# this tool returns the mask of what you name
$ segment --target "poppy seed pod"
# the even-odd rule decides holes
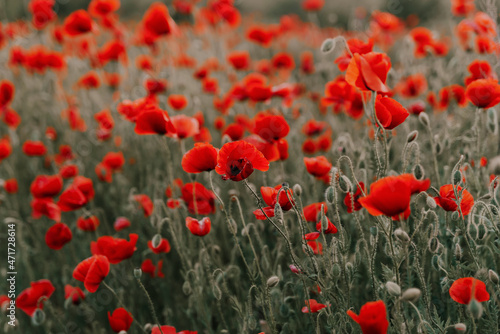
[[[401,299],[403,301],[408,301],[414,303],[419,299],[421,294],[421,290],[417,288],[410,288],[403,292]]]
[[[387,292],[388,291],[390,295],[394,296],[398,296],[401,294],[401,290],[400,286],[396,283],[390,281],[386,283]]]
[[[272,288],[278,285],[279,283],[279,278],[276,276],[271,276],[267,281],[266,283],[269,288]]]

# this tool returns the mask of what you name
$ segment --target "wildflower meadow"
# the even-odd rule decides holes
[[[65,0],[8,1],[0,3],[0,333],[39,334],[271,334],[500,333],[500,143],[498,110],[500,105],[498,3],[492,0],[395,1],[369,1],[291,0],[267,12],[273,2],[256,1],[251,11],[246,0],[170,0],[166,1],[98,0],[73,2]]]

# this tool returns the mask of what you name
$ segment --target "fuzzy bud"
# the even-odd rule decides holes
[[[454,211],[451,215],[451,219],[454,221],[458,221],[458,220],[460,216],[458,211]]]
[[[456,170],[453,175],[453,184],[456,185],[460,184],[462,180],[462,172],[461,174],[460,170]]]
[[[401,299],[403,301],[408,301],[414,303],[420,298],[421,294],[421,290],[417,288],[410,288],[403,292]]]
[[[327,38],[329,39],[325,39],[322,44],[320,49],[322,53],[327,54],[331,52],[335,49],[336,44],[336,40],[331,38]]]
[[[390,281],[386,283],[386,287],[389,294],[393,296],[400,296],[401,294],[401,290],[400,286],[396,283]]]
[[[135,268],[133,273],[135,278],[138,279],[140,279],[142,275],[142,269],[140,268]]]
[[[274,207],[274,215],[278,220],[283,221],[283,211],[279,203],[276,203]]]
[[[325,196],[325,200],[326,198],[327,203],[332,204],[333,204],[334,200],[334,187],[330,186],[326,189]]]
[[[416,179],[421,180],[424,178],[425,174],[425,172],[422,166],[423,165],[418,164],[414,166],[413,173]]]
[[[193,292],[192,291],[191,285],[189,281],[186,281],[183,283],[182,290],[185,295],[189,295]]]
[[[458,323],[454,325],[454,330],[455,328],[456,333],[465,333],[467,329],[467,326],[465,324],[461,323]]]
[[[299,184],[295,184],[293,187],[293,191],[296,196],[300,197],[302,193],[302,188]]]
[[[39,308],[37,308],[33,314],[31,320],[32,320],[32,324],[36,326],[42,325],[45,321],[46,316],[43,310]]]
[[[272,288],[278,285],[279,283],[279,278],[276,276],[271,276],[267,281],[266,283],[268,287],[268,288]]]
[[[404,243],[408,243],[410,240],[409,236],[408,235],[403,229],[399,228],[397,228],[394,232],[394,234],[398,239],[399,240]]]
[[[468,306],[468,308],[471,313],[475,319],[477,319],[481,318],[483,311],[483,307],[476,299],[472,298]]]
[[[350,192],[352,188],[352,184],[350,180],[344,175],[342,175],[339,179],[339,186],[342,192],[346,193]]]
[[[427,206],[431,209],[435,209],[437,206],[436,202],[433,197],[427,196],[426,201]]]
[[[425,112],[421,112],[418,116],[418,118],[421,124],[427,127],[431,126],[430,125],[430,122],[429,117]]]
[[[152,239],[152,247],[154,248],[158,248],[160,246],[162,239],[161,235],[159,234],[155,234],[153,238]]]
[[[415,131],[410,132],[407,137],[407,143],[410,143],[416,140],[418,137],[419,132],[417,130],[413,130]]]
[[[490,281],[494,284],[498,285],[500,281],[498,274],[494,271],[490,269],[488,272],[488,276]]]
[[[338,263],[334,263],[332,267],[332,273],[334,277],[339,277],[341,272],[341,269]]]

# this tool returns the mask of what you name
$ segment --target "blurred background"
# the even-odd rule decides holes
[[[376,9],[387,11],[404,19],[411,14],[417,14],[421,23],[438,18],[444,14],[448,15],[450,11],[450,0],[325,0],[325,6],[319,14],[319,21],[322,26],[334,25],[347,28],[347,23],[357,7],[364,8],[368,13]],[[236,7],[243,13],[256,13],[261,21],[270,22],[277,21],[282,14],[295,14],[307,19],[307,13],[302,10],[301,5],[302,0],[235,0]],[[30,0],[0,0],[2,19],[10,21],[28,17],[27,7]],[[154,0],[121,0],[121,8],[119,13],[122,17],[132,19],[140,17]],[[86,8],[91,0],[56,0],[55,11],[62,17],[77,9]],[[480,9],[500,0],[478,0],[475,5]],[[162,0],[169,6],[172,0]]]

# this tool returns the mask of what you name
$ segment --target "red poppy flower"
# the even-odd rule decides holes
[[[0,161],[11,155],[12,149],[9,139],[5,138],[1,139],[0,140]]]
[[[377,95],[375,104],[375,108],[376,116],[381,124],[385,129],[391,130],[403,123],[405,119],[409,116],[409,112],[399,103],[393,99],[388,97],[382,97],[381,95]]]
[[[13,129],[17,129],[21,122],[21,118],[17,112],[12,109],[8,108],[7,106],[5,110],[4,110],[2,119],[5,124],[10,128]]]
[[[305,157],[304,160],[305,165],[308,173],[318,178],[321,178],[328,175],[332,167],[332,164],[327,160],[325,156],[316,156],[318,157],[309,158]]]
[[[89,5],[88,9],[90,14],[95,17],[104,17],[114,12],[120,8],[120,1],[118,0],[92,0]]]
[[[426,91],[428,86],[427,81],[424,75],[420,73],[412,75],[407,77],[398,84],[395,89],[402,97],[409,98],[417,97]]]
[[[56,196],[62,189],[63,183],[61,176],[57,175],[50,176],[48,175],[38,175],[35,179],[31,184],[30,189],[31,194],[36,198],[47,198]]]
[[[53,0],[32,0],[27,7],[32,14],[32,22],[36,29],[40,30],[44,28],[49,22],[53,21],[56,17],[56,12],[52,9],[56,2]]]
[[[45,241],[48,247],[52,249],[57,250],[61,249],[64,245],[72,240],[72,232],[66,224],[62,223],[56,223],[49,228],[46,233],[45,237]]]
[[[79,209],[88,203],[87,199],[83,193],[77,187],[71,186],[65,190],[60,196],[57,205],[60,207],[61,211],[71,211]]]
[[[261,194],[264,201],[268,206],[263,208],[265,215],[260,209],[256,209],[253,213],[254,213],[256,219],[261,220],[267,220],[266,215],[269,217],[275,217],[274,207],[277,202],[278,193],[280,193],[279,198],[279,204],[283,211],[289,211],[292,207],[292,203],[288,199],[286,192],[284,191],[278,192],[282,187],[283,186],[279,185],[275,187],[261,187]],[[289,197],[293,199],[293,193],[291,189],[287,190]]]
[[[0,83],[0,109],[4,108],[10,104],[14,96],[15,90],[15,86],[10,81],[6,80],[1,80]]]
[[[72,164],[61,167],[59,174],[63,179],[67,179],[72,178],[78,175],[79,171],[77,166]]]
[[[247,31],[247,37],[249,41],[259,44],[264,47],[269,47],[272,41],[273,35],[273,33],[267,29],[263,27],[257,26],[252,26],[254,27],[250,27]]]
[[[304,303],[307,305],[303,307],[302,310],[303,313],[309,313],[309,311],[312,313],[316,313],[320,311],[322,309],[326,307],[327,307],[327,305],[319,303],[314,299],[310,299]]]
[[[345,198],[344,199],[344,204],[347,208],[348,213],[352,213],[353,211],[353,206],[354,206],[354,211],[359,211],[362,207],[363,206],[359,203],[359,199],[362,195],[362,190],[366,192],[366,189],[363,182],[360,182],[354,194],[350,193],[346,194]],[[354,202],[354,205],[351,204]]]
[[[201,184],[197,182],[188,183],[183,186],[181,190],[182,194],[182,198],[185,202],[188,207],[188,211],[193,214],[202,214],[200,215],[210,214],[215,212],[215,196],[212,191],[208,190]]]
[[[96,72],[92,71],[82,76],[78,81],[77,86],[86,89],[94,89],[99,88],[100,84],[100,80],[98,75]]]
[[[165,276],[163,272],[162,271],[163,264],[163,260],[160,260],[157,265],[157,266],[154,265],[151,259],[145,259],[141,265],[141,270],[145,273],[149,274],[152,278],[158,277],[160,278],[164,278]]]
[[[369,302],[363,305],[361,308],[359,315],[355,314],[352,310],[348,310],[347,313],[354,321],[360,325],[363,334],[386,334],[389,326],[389,322],[387,319],[387,314],[386,307],[383,301],[379,300],[374,302]]]
[[[308,241],[307,244],[312,250],[314,255],[323,254],[323,246],[321,242],[317,241]]]
[[[200,126],[198,121],[196,118],[183,115],[177,115],[170,118],[173,125],[177,133],[170,135],[179,139],[183,139],[195,136],[197,134],[200,132]]]
[[[346,71],[345,79],[350,85],[354,86],[363,91],[367,91],[368,90],[380,93],[388,93],[389,89],[385,84],[388,72],[391,67],[391,62],[388,56],[383,53],[370,52],[362,55],[355,53],[349,64]]]
[[[44,142],[38,141],[34,141],[28,140],[23,144],[22,148],[23,152],[28,156],[42,156],[46,154],[47,153],[47,149],[43,143]]]
[[[229,54],[227,58],[228,62],[232,65],[234,69],[239,70],[246,70],[249,68],[250,60],[250,55],[248,51],[244,50],[245,51],[233,51]]]
[[[152,213],[154,208],[154,204],[148,196],[144,194],[137,194],[139,195],[134,195],[133,199],[138,202],[142,209],[145,217],[149,217]]]
[[[138,235],[132,232],[129,236],[130,241],[125,240],[127,239],[116,238],[109,236],[105,236],[101,237],[95,242],[91,242],[91,251],[93,255],[105,255],[111,264],[116,264],[131,257],[136,249],[136,244],[138,239]]]
[[[123,166],[125,162],[125,159],[122,152],[108,152],[104,157],[102,161],[103,164],[108,168],[113,171],[120,170]]]
[[[422,181],[417,180],[413,174],[404,174],[397,176],[391,176],[383,178],[370,185],[370,194],[359,199],[359,203],[373,216],[386,215],[397,219],[401,214],[408,215],[410,211],[410,202],[412,194],[427,190],[430,185],[430,180],[427,179]]]
[[[35,198],[31,203],[32,213],[32,218],[38,219],[44,216],[54,221],[59,222],[61,218],[61,210],[58,205],[54,203],[52,198],[43,198],[39,199]]]
[[[149,135],[158,134],[162,135],[169,134],[175,134],[176,130],[167,112],[155,106],[151,104],[145,107],[147,108],[137,116],[135,129],[135,133],[142,135]]]
[[[72,302],[72,304],[77,305],[79,305],[81,301],[85,300],[85,296],[82,290],[78,287],[74,287],[68,284],[67,284],[64,289],[65,293],[65,299],[67,299],[71,298]]]
[[[496,105],[500,102],[500,86],[496,80],[492,79],[479,79],[474,81],[467,86],[465,94],[468,99],[476,106],[480,108],[490,108]]]
[[[125,217],[118,217],[115,221],[113,226],[114,226],[115,231],[117,231],[117,232],[127,228],[130,227],[131,224],[129,220]]]
[[[244,141],[236,141],[225,144],[219,151],[217,161],[216,172],[221,175],[224,180],[230,179],[234,181],[240,181],[250,176],[255,169],[262,171],[267,171],[269,168],[269,162],[264,156],[255,146]]]
[[[171,249],[170,243],[169,243],[167,239],[163,238],[162,237],[160,244],[155,249],[153,246],[152,241],[148,241],[148,247],[156,254],[165,253],[169,253]]]
[[[52,295],[55,290],[55,288],[51,282],[47,279],[42,279],[37,281],[30,283],[30,287],[24,290],[17,296],[16,301],[16,307],[24,311],[27,315],[31,317],[34,313],[37,308],[43,309],[43,302],[39,303],[39,300],[43,297],[48,298]]]
[[[458,16],[466,16],[470,13],[472,13],[475,9],[474,0],[452,0],[451,3],[451,11],[453,15]]]
[[[96,231],[97,227],[101,224],[100,223],[99,219],[95,216],[90,216],[86,218],[82,217],[79,217],[77,221],[77,228],[83,231],[91,232]]]
[[[454,192],[453,185],[450,184],[441,186],[439,196],[434,198],[437,204],[445,210],[448,211],[458,211],[457,199]],[[469,214],[474,204],[474,200],[472,195],[465,189],[460,186],[456,186],[456,190],[459,195],[461,199],[460,204],[460,209],[464,217]]]
[[[206,217],[205,217],[200,220],[194,219],[196,218],[186,217],[186,226],[190,231],[193,235],[199,236],[203,236],[207,235],[210,231],[211,227],[211,222],[210,218]]]
[[[287,122],[283,116],[279,115],[258,115],[255,120],[255,123],[253,129],[253,133],[257,134],[266,141],[271,143],[282,138],[286,137],[289,132],[290,128]]]
[[[7,193],[12,194],[17,193],[19,188],[18,185],[18,183],[16,179],[7,179],[4,184],[4,188]]]
[[[177,111],[179,111],[183,109],[188,105],[188,101],[184,95],[178,94],[170,94],[168,98],[168,103],[171,108]]]
[[[174,20],[170,17],[168,9],[166,5],[158,2],[154,2],[149,8],[144,15],[142,23],[145,30],[155,39],[161,36],[167,35],[171,33],[175,28],[175,24]]]
[[[84,283],[85,288],[91,293],[97,292],[100,284],[109,273],[110,269],[109,261],[107,257],[102,255],[95,255],[84,260],[77,265],[73,272],[73,278]]]
[[[486,289],[485,283],[480,280],[476,279],[472,277],[467,277],[455,280],[449,290],[449,293],[452,299],[458,303],[467,305],[474,299],[479,302],[484,302],[489,300],[490,296]]]
[[[288,54],[283,52],[281,52],[274,55],[271,61],[274,68],[276,69],[293,70],[295,67],[295,62],[293,58]]]
[[[151,334],[162,334],[160,333],[167,334],[176,334],[176,330],[175,327],[171,326],[161,326],[161,332],[160,329],[157,325],[153,327]]]
[[[468,69],[470,75],[465,80],[465,84],[466,86],[476,80],[481,79],[497,79],[497,75],[492,69],[490,64],[487,61],[475,60],[469,64]]]
[[[315,203],[308,205],[303,208],[304,218],[305,218],[307,222],[314,222],[316,223],[319,218],[319,216],[318,216],[321,211],[321,207],[323,207],[326,214],[327,212],[327,207],[326,202],[318,202],[320,203]]]
[[[111,327],[114,332],[118,333],[121,331],[128,331],[132,324],[133,320],[133,319],[130,313],[126,309],[122,308],[118,308],[114,310],[112,314],[108,311],[108,319]]]
[[[302,8],[306,11],[318,11],[322,9],[324,5],[325,1],[323,0],[304,0],[302,3]]]
[[[93,31],[93,23],[91,18],[87,11],[80,9],[70,14],[64,21],[64,30],[66,34],[72,37],[78,36]]]
[[[320,221],[317,222],[315,228],[319,231],[323,229],[323,231],[324,234],[335,234],[339,231],[338,230],[334,224],[332,223],[328,217],[325,217],[327,222],[327,226],[324,230],[322,226],[322,222]]]
[[[195,143],[194,148],[185,153],[182,160],[182,167],[185,172],[190,173],[199,173],[212,170],[216,168],[217,162],[217,158],[218,150],[209,143]]]

